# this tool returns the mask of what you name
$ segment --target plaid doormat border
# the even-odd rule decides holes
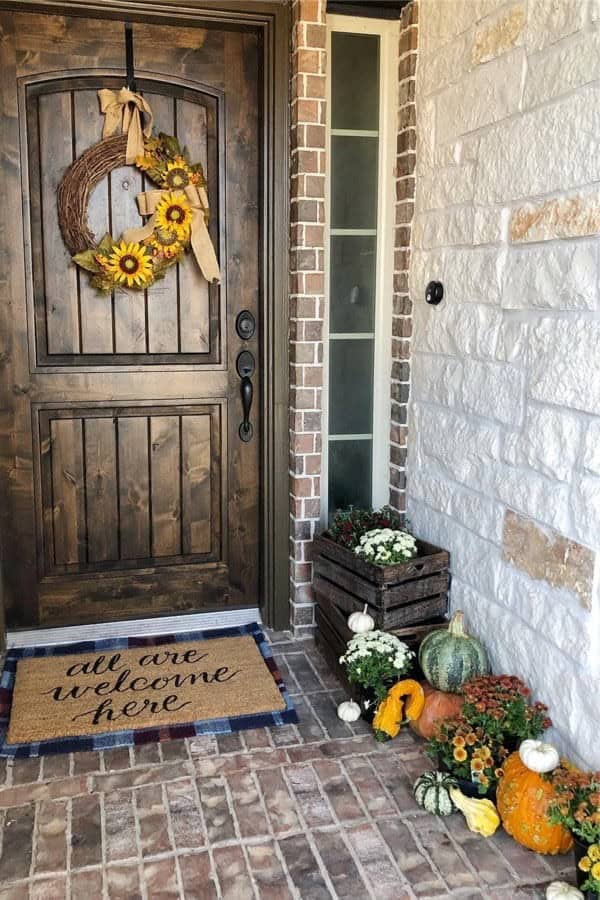
[[[248,729],[277,726],[297,722],[298,717],[273,657],[271,648],[257,622],[237,627],[146,637],[132,637],[80,642],[67,645],[46,646],[7,650],[0,685],[0,757],[13,758],[27,758],[59,753],[90,751],[191,737],[206,734],[223,734]],[[17,665],[18,660],[29,657],[59,656],[72,653],[119,649],[127,649],[243,635],[252,636],[286,704],[284,710],[257,714],[218,718],[165,727],[122,731],[20,744],[6,744],[6,739]]]

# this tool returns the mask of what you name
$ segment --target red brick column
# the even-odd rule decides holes
[[[413,215],[415,187],[416,135],[415,82],[418,34],[418,11],[417,0],[413,0],[403,11],[400,26],[399,65],[398,123],[396,182],[396,211],[392,331],[391,416],[390,445],[390,504],[399,511],[405,511],[405,469],[407,446],[407,410],[410,370],[409,363],[412,328],[412,310],[408,290],[408,275],[410,258],[411,226]]]
[[[326,0],[293,0],[292,6],[291,161],[290,309],[290,622],[296,634],[309,633],[314,623],[310,545],[319,526],[321,481],[324,289],[324,259],[326,111],[326,35],[325,14]]]

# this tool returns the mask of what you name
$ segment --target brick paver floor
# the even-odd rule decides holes
[[[78,900],[148,898],[267,900],[345,898],[387,900],[438,897],[508,900],[544,897],[543,886],[562,872],[572,875],[571,857],[550,860],[523,850],[502,832],[487,841],[467,831],[460,813],[444,820],[429,815],[416,807],[410,790],[415,777],[429,765],[417,740],[407,729],[391,744],[377,745],[363,721],[350,726],[337,720],[335,709],[343,694],[312,643],[293,641],[284,634],[273,634],[274,649],[300,715],[300,725],[107,751],[0,763],[0,900]]]

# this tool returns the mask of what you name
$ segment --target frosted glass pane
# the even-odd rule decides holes
[[[372,433],[373,359],[373,341],[369,339],[330,340],[329,369],[330,395],[329,414],[329,435]]]
[[[371,440],[353,441],[329,441],[329,510],[331,519],[336,510],[351,505],[362,507],[370,507],[371,500],[372,444]]]
[[[331,215],[333,228],[375,228],[377,211],[378,142],[377,138],[370,138],[351,136],[333,136],[332,140],[331,155]]]
[[[376,237],[344,236],[331,236],[330,253],[330,332],[373,332],[374,324],[375,268]]]
[[[379,117],[379,36],[362,35],[333,32],[332,37],[332,125],[333,129],[377,130]]]

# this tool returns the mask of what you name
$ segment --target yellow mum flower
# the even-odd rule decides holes
[[[464,762],[467,758],[467,753],[465,749],[461,747],[456,747],[453,753],[454,759],[459,762]]]
[[[596,862],[591,868],[591,874],[594,879],[600,880],[600,862]]]
[[[156,229],[146,243],[152,248],[153,253],[161,253],[165,258],[170,259],[179,255],[184,248],[184,246],[177,236],[174,231],[167,231],[163,229]]]
[[[588,856],[585,856],[579,861],[578,866],[581,870],[585,872],[589,872],[592,866],[592,864]]]
[[[593,862],[600,862],[600,844],[595,843],[591,845],[588,849],[587,854]]]
[[[454,737],[452,742],[455,747],[464,747],[465,745],[465,741],[464,737],[458,735]]]
[[[153,278],[152,260],[142,244],[135,242],[127,243],[121,239],[119,244],[113,245],[106,269],[117,284],[124,284],[128,287],[144,287],[152,282]]]
[[[165,181],[169,188],[174,189],[182,189],[189,183],[191,174],[184,160],[178,159],[174,162],[168,162],[167,167],[167,172],[165,176]]]
[[[186,240],[190,233],[192,214],[191,208],[184,194],[179,191],[174,191],[163,194],[156,207],[156,221],[159,228],[175,233],[180,240]]]
[[[474,758],[471,762],[471,772],[482,772],[484,768],[484,764],[482,760]]]

